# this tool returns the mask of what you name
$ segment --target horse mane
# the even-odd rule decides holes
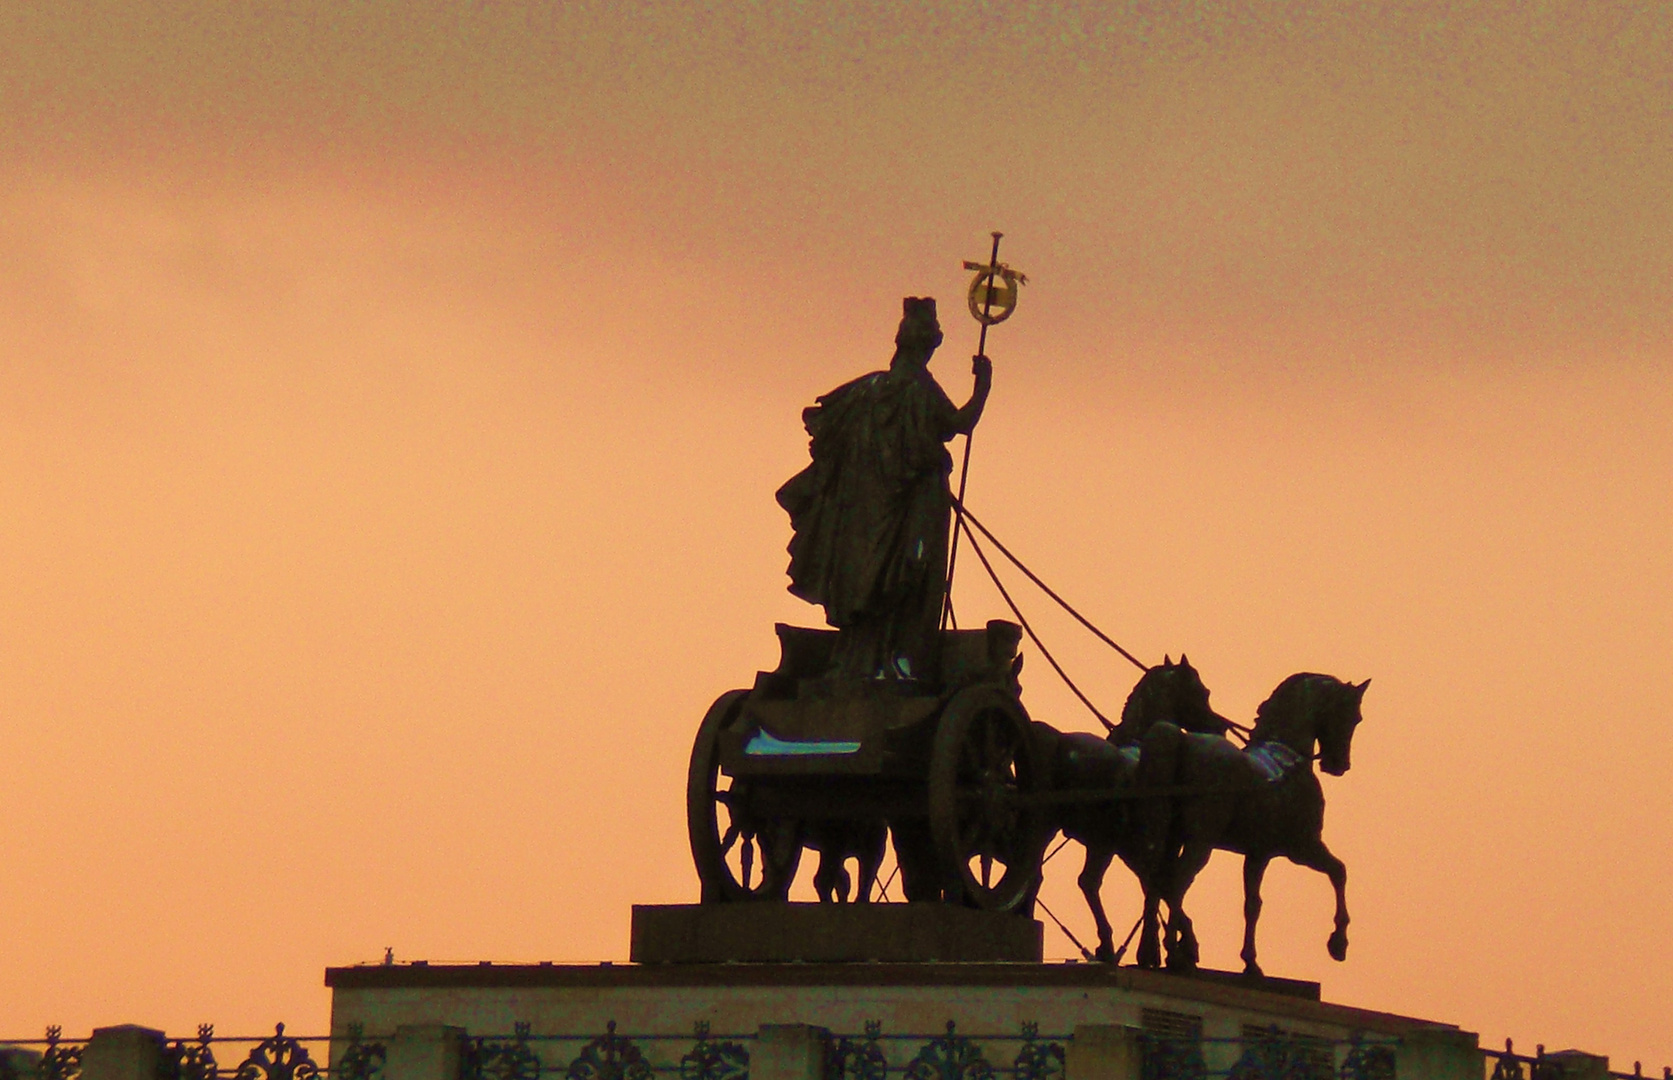
[[[1297,672],[1283,680],[1257,709],[1255,726],[1249,740],[1251,745],[1273,737],[1273,728],[1295,714],[1316,683],[1338,684],[1338,680],[1331,676],[1308,672]]]

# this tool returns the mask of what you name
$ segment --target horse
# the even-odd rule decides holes
[[[1106,737],[1077,732],[1065,733],[1036,720],[1032,729],[1041,758],[1049,763],[1051,789],[1060,792],[1110,791],[1117,794],[1133,787],[1146,735],[1157,723],[1222,739],[1231,724],[1209,706],[1209,691],[1184,654],[1177,664],[1165,657],[1163,664],[1149,668],[1128,696],[1119,724],[1111,726]],[[1116,963],[1113,933],[1101,899],[1101,887],[1113,859],[1119,857],[1145,886],[1145,930],[1137,959],[1141,966],[1160,967],[1161,960],[1157,929],[1158,909],[1155,891],[1148,887],[1164,854],[1163,841],[1172,804],[1164,797],[1152,799],[1114,798],[1104,801],[1054,803],[1056,817],[1047,827],[1083,845],[1086,865],[1077,879],[1099,933],[1095,959]]]
[[[1320,769],[1336,777],[1349,771],[1353,733],[1361,720],[1361,702],[1370,680],[1355,685],[1321,674],[1299,673],[1286,678],[1260,706],[1248,746],[1241,750],[1224,740],[1184,731],[1178,726],[1159,722],[1148,731],[1135,779],[1140,787],[1168,787],[1178,791],[1164,835],[1152,818],[1146,843],[1164,846],[1164,857],[1146,886],[1168,904],[1167,947],[1169,968],[1194,969],[1199,955],[1194,930],[1183,908],[1183,898],[1215,849],[1244,854],[1245,932],[1241,955],[1247,976],[1261,976],[1255,945],[1262,879],[1269,862],[1278,855],[1327,875],[1335,891],[1334,929],[1326,945],[1333,960],[1344,961],[1348,946],[1345,866],[1321,840],[1325,802],[1321,785],[1312,768],[1316,748]]]
[[[803,846],[819,852],[821,858],[812,880],[821,903],[848,903],[851,885],[856,886],[854,900],[858,903],[869,903],[886,849],[888,827],[884,822],[865,819],[828,819],[804,824],[800,841]],[[853,882],[845,864],[850,857],[858,860],[858,880]]]

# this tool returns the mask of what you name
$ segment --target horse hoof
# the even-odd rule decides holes
[[[1258,979],[1264,977],[1264,973],[1257,963],[1252,960],[1246,962],[1244,973],[1245,977]]]
[[[1149,949],[1141,947],[1136,956],[1135,961],[1138,967],[1154,970],[1161,967],[1161,957],[1158,949]]]
[[[1112,945],[1100,944],[1095,951],[1094,956],[1096,961],[1104,963],[1115,963],[1116,959],[1115,952]]]
[[[1345,932],[1339,931],[1332,934],[1328,942],[1328,948],[1329,954],[1334,960],[1339,962],[1344,961],[1348,950],[1348,940]]]

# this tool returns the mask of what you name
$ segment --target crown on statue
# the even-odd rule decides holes
[[[934,298],[906,297],[902,301],[903,315],[896,337],[896,345],[903,345],[910,341],[940,343],[941,335]]]
[[[903,310],[903,321],[937,321],[936,299],[928,297],[905,297],[902,302]]]

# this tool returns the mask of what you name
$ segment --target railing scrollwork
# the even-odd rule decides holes
[[[219,1067],[210,1044],[214,1037],[214,1025],[200,1023],[196,1043],[181,1039],[165,1044],[159,1063],[158,1074],[159,1080],[217,1080]]]
[[[37,1067],[37,1074],[40,1080],[74,1080],[80,1075],[83,1046],[78,1044],[67,1044],[62,1042],[62,1028],[58,1025],[52,1025],[46,1028],[46,1044]]]
[[[932,1040],[922,1048],[906,1069],[906,1080],[993,1080],[995,1070],[983,1055],[980,1047],[967,1037],[957,1035],[954,1021],[947,1020],[946,1034]]]
[[[1330,1069],[1322,1067],[1316,1048],[1282,1032],[1275,1026],[1244,1042],[1243,1053],[1228,1074],[1228,1080],[1333,1080]]]
[[[538,1080],[543,1065],[529,1045],[530,1024],[526,1022],[515,1022],[513,1038],[507,1040],[484,1037],[466,1038],[462,1051],[462,1077],[466,1080]]]
[[[826,1073],[828,1080],[886,1080],[888,1068],[886,1058],[878,1043],[881,1033],[881,1021],[870,1020],[865,1022],[864,1039],[841,1037],[831,1044]]]
[[[1356,1032],[1340,1069],[1341,1080],[1397,1080],[1396,1057],[1394,1047],[1386,1043],[1369,1043],[1364,1040],[1363,1033]]]
[[[281,1023],[275,1025],[275,1034],[254,1047],[234,1073],[233,1080],[317,1080],[321,1070],[302,1043],[293,1037],[285,1035],[285,1025]]]
[[[682,1057],[679,1064],[680,1080],[749,1080],[749,1052],[741,1043],[726,1041],[714,1042],[709,1040],[710,1026],[707,1021],[696,1022],[694,1033],[696,1042],[692,1050]]]
[[[612,1020],[607,1023],[607,1033],[589,1042],[570,1064],[566,1073],[566,1080],[653,1080],[653,1070],[641,1051],[629,1038],[616,1034],[616,1021]]]
[[[333,1080],[379,1080],[387,1057],[387,1048],[382,1042],[365,1042],[363,1024],[350,1023],[347,1030],[348,1043],[340,1055],[333,1055],[332,1072]]]
[[[1142,1080],[1204,1080],[1207,1070],[1200,1039],[1141,1032],[1138,1036],[1140,1048]]]
[[[1029,1021],[1022,1025],[1023,1043],[1015,1057],[1013,1070],[1016,1080],[1064,1080],[1066,1073],[1066,1050],[1061,1042],[1039,1040],[1037,1022]]]

